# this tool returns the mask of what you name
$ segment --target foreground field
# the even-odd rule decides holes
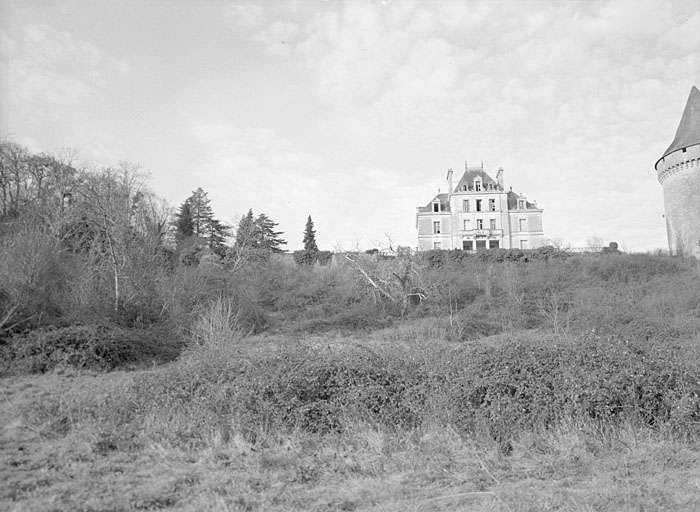
[[[154,315],[139,307],[129,317],[73,308],[61,285],[49,302],[26,303],[38,310],[34,328],[6,328],[0,341],[0,509],[21,511],[221,510],[242,511],[700,511],[700,268],[696,262],[658,256],[611,254],[572,256],[549,247],[533,251],[437,252],[384,259],[366,255],[330,266],[300,266],[272,259],[233,273],[221,266],[180,266],[162,274],[143,297]]]
[[[436,363],[478,353],[478,348],[433,339],[426,348],[411,341],[411,328],[380,331],[367,336],[251,337],[237,346],[201,349],[163,367],[129,372],[95,373],[63,369],[41,375],[3,379],[0,412],[2,424],[0,464],[0,508],[7,510],[238,510],[477,511],[698,510],[700,506],[700,448],[692,428],[674,429],[669,421],[655,428],[630,415],[619,421],[553,419],[548,428],[519,426],[526,416],[512,416],[513,428],[499,427],[497,417],[472,415],[468,425],[456,417],[447,420],[453,396],[421,380],[400,389],[401,405],[377,397],[377,384],[393,390],[403,368],[413,371],[446,369]],[[267,427],[259,420],[260,404],[236,408],[230,402],[243,403],[235,376],[265,362],[267,386],[283,381],[289,390],[293,380],[281,380],[289,354],[316,352],[320,366],[333,367],[334,361],[347,361],[338,375],[350,375],[359,390],[385,406],[352,411],[360,399],[333,398],[346,383],[334,381],[325,396],[305,397],[295,410],[301,415],[287,415],[274,408],[274,396],[265,401]],[[513,334],[480,340],[479,346],[495,350],[517,344]],[[434,403],[421,402],[420,416],[396,416],[420,392]],[[516,334],[519,345],[535,349],[546,332]],[[321,406],[331,408],[338,403],[347,408],[324,417]],[[287,362],[308,375],[312,368],[296,360]],[[373,367],[370,381],[359,369]],[[252,400],[255,384],[250,384],[247,397]],[[396,366],[380,375],[378,367]],[[498,408],[512,403],[501,397]],[[388,383],[381,375],[393,375],[394,381]],[[313,388],[306,379],[304,389]]]

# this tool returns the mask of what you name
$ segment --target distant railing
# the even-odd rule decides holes
[[[576,253],[596,253],[603,252],[604,247],[571,247],[563,249],[565,252]]]
[[[470,230],[460,230],[460,235],[463,236],[502,236],[504,230],[500,229],[472,229]]]

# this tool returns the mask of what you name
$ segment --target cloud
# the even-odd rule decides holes
[[[263,211],[280,224],[283,229],[293,230],[293,222],[302,223],[310,208],[323,194],[324,186],[320,178],[324,173],[325,161],[317,155],[300,150],[273,129],[262,127],[242,127],[232,123],[214,124],[201,123],[194,126],[193,133],[195,139],[200,145],[199,152],[205,156],[194,179],[209,192],[219,215],[225,218],[231,218],[246,212],[250,207],[257,213]]]
[[[27,26],[9,24],[0,31],[1,130],[12,125],[18,138],[64,140],[77,143],[95,155],[122,149],[118,129],[131,148],[172,172],[162,183],[192,183],[209,190],[220,216],[262,209],[291,233],[301,232],[307,214],[312,213],[327,248],[337,241],[380,239],[388,231],[401,243],[415,243],[414,210],[434,195],[446,168],[483,160],[488,171],[505,166],[507,183],[544,206],[546,235],[581,242],[591,235],[619,236],[633,247],[644,247],[648,239],[664,239],[659,201],[649,201],[650,194],[661,194],[652,165],[673,136],[689,87],[700,77],[700,11],[695,0],[604,0],[592,2],[520,1],[403,1],[216,2],[216,20],[208,7],[190,18],[188,9],[179,10],[207,53],[198,52],[179,23],[165,23],[158,11],[152,21],[172,59],[134,44],[114,51],[139,51],[130,62],[111,58],[107,44],[122,44],[109,24],[94,23],[92,31],[78,32],[75,15],[54,26],[75,27],[72,33],[35,20]],[[131,80],[131,63],[149,70]],[[183,75],[182,83],[171,80],[176,72]]]
[[[300,247],[304,222],[309,214],[313,217],[318,233],[319,244],[326,249],[341,247],[349,249],[359,245],[365,248],[387,241],[385,235],[393,235],[395,242],[406,242],[405,234],[413,231],[414,198],[419,197],[423,186],[405,180],[399,171],[380,167],[348,166],[342,163],[332,163],[317,154],[304,151],[269,127],[242,127],[231,123],[217,124],[200,123],[193,128],[193,135],[201,146],[199,153],[207,155],[192,178],[210,194],[216,214],[229,221],[251,209],[257,214],[263,212],[279,223],[279,229],[285,233],[292,250]],[[397,199],[402,205],[397,208],[386,208]]]
[[[271,54],[283,57],[288,57],[291,53],[293,44],[295,43],[300,31],[299,25],[293,22],[285,20],[280,20],[274,22],[259,33],[253,36],[254,41],[262,43]]]
[[[100,48],[65,31],[59,31],[46,23],[23,25],[14,35],[5,30],[0,31],[0,97],[3,113],[0,129],[5,132],[12,130],[13,135],[22,138],[28,133],[62,127],[61,144],[73,144],[77,139],[90,141],[84,157],[100,159],[116,156],[117,147],[109,148],[111,144],[118,146],[118,140],[101,127],[95,127],[88,119],[100,108],[100,98],[106,87],[112,87],[115,78],[124,78],[131,70],[127,63],[107,56]]]
[[[662,125],[658,119],[679,117],[672,106],[700,73],[700,11],[692,0],[661,5],[657,0],[619,0],[595,2],[430,2],[405,1],[388,3],[352,1],[331,4],[306,16],[287,16],[268,8],[250,36],[270,53],[284,58],[306,74],[315,94],[328,110],[323,127],[349,147],[362,147],[368,155],[388,150],[439,152],[452,162],[485,160],[489,166],[507,166],[509,180],[529,196],[539,198],[555,236],[567,235],[582,243],[593,225],[606,235],[611,214],[649,226],[651,238],[662,237],[663,225],[655,220],[660,208],[638,209],[654,184],[653,163],[675,128]],[[382,188],[394,171],[367,163],[344,171],[361,175],[374,187]],[[444,171],[408,168],[403,175],[414,177]],[[570,219],[581,214],[571,209],[585,213],[589,220],[572,226]],[[645,242],[632,227],[631,242],[643,246]],[[571,210],[567,215],[548,215],[549,211]],[[346,185],[358,188],[362,185],[346,178]],[[363,168],[375,170],[367,175]]]
[[[256,4],[238,4],[234,3],[225,5],[224,10],[224,14],[243,27],[257,27],[264,23],[265,20],[263,7]]]

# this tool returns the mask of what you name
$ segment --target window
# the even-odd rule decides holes
[[[433,249],[439,250],[440,248],[441,250],[441,242],[434,242],[433,245]]]
[[[476,211],[482,211],[482,201],[481,199],[477,199],[476,202]]]
[[[472,241],[463,240],[463,250],[468,251],[472,251],[473,249],[473,245]]]
[[[466,185],[462,185],[462,191],[467,191],[467,185],[465,184]]]
[[[527,249],[528,247],[528,241],[526,240],[521,240],[520,243],[520,248],[523,249]]]
[[[470,231],[471,229],[471,224],[470,219],[465,219],[463,222],[463,229],[466,231]]]
[[[477,219],[476,222],[476,229],[480,229],[479,230],[483,229],[483,219]]]
[[[433,233],[436,234],[440,234],[441,232],[441,222],[439,221],[434,221],[433,224]]]
[[[481,191],[482,189],[482,183],[480,180],[476,180],[475,183],[475,191]]]
[[[518,209],[522,210],[525,209],[525,200],[520,199],[519,201],[518,199]]]
[[[495,199],[489,199],[489,210],[492,211],[496,211],[496,203]]]
[[[436,203],[433,203],[433,212],[439,212],[440,210],[440,204],[438,202],[434,202]]]
[[[501,246],[500,245],[498,240],[491,240],[490,243],[489,247],[492,249],[497,249]]]
[[[527,220],[523,218],[524,219],[519,219],[519,231],[523,232],[527,230]]]
[[[463,200],[463,205],[462,203],[463,208],[463,212],[468,212],[470,211],[469,204],[469,200]]]
[[[490,219],[490,229],[492,230],[496,230],[496,219]]]
[[[486,240],[476,240],[476,251],[486,249]]]

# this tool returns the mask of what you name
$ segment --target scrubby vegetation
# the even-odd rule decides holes
[[[123,163],[119,171],[77,171],[64,162],[26,154],[25,176],[46,172],[39,187],[36,178],[3,203],[0,245],[0,367],[4,380],[0,503],[3,508],[29,510],[641,510],[696,510],[700,460],[700,270],[695,261],[614,251],[574,255],[549,247],[534,250],[438,251],[416,254],[404,249],[335,254],[315,248],[311,218],[307,223],[308,248],[293,255],[280,253],[283,242],[265,214],[241,218],[245,233],[226,245],[223,226],[206,207],[206,194],[199,190],[183,204],[171,229],[167,212],[157,218],[157,199],[143,186],[135,192],[132,168]],[[194,211],[205,211],[202,240],[191,233]],[[69,203],[58,193],[73,174],[79,175]],[[22,149],[5,143],[5,159]]]

